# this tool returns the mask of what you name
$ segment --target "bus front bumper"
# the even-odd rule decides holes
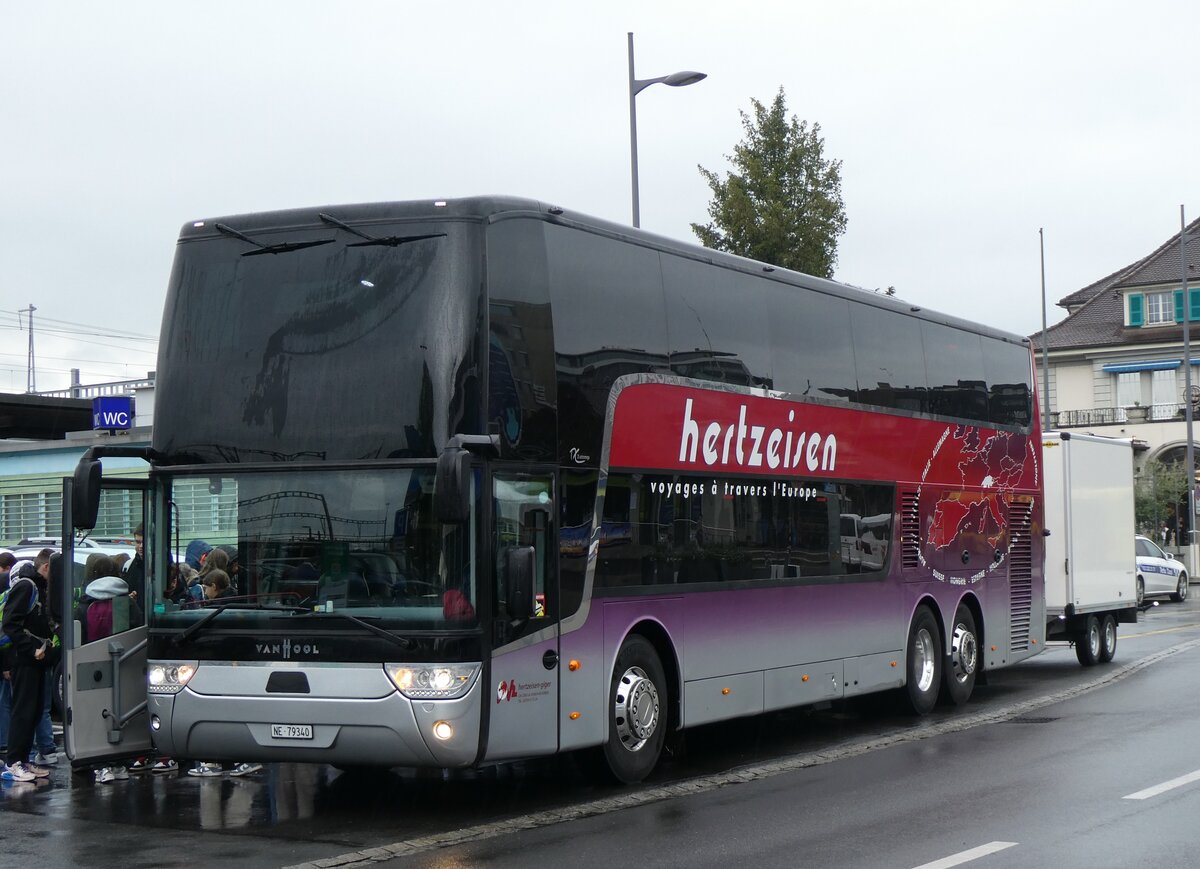
[[[479,752],[481,712],[480,681],[476,678],[464,697],[451,700],[408,699],[398,691],[380,664],[295,665],[201,662],[188,684],[176,693],[149,692],[148,713],[154,744],[163,755],[209,761],[289,761],[389,767],[455,768],[473,765]],[[268,690],[268,680],[279,671],[304,674],[311,693],[284,693]]]

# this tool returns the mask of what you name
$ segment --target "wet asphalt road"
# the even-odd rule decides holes
[[[342,857],[339,863],[411,853],[412,857],[388,860],[399,865],[439,865],[437,855],[456,853],[470,865],[511,830],[549,828],[580,817],[596,818],[641,805],[654,805],[687,827],[688,793],[719,789],[799,764],[826,763],[825,773],[896,742],[941,739],[943,733],[984,723],[987,715],[1013,716],[1017,707],[1067,695],[1139,661],[1156,668],[1162,651],[1200,637],[1200,600],[1195,596],[1184,604],[1164,604],[1147,613],[1139,624],[1121,626],[1117,657],[1111,666],[1082,669],[1070,648],[1056,644],[1028,663],[993,674],[963,710],[941,710],[921,721],[896,716],[879,704],[814,711],[793,711],[692,730],[650,780],[634,789],[593,783],[585,758],[566,756],[466,772],[406,771],[351,776],[323,766],[278,763],[248,778],[195,779],[184,775],[139,775],[104,786],[70,772],[64,761],[47,783],[4,785],[0,792],[0,826],[5,866],[166,867],[221,862],[234,866],[278,867]],[[457,852],[455,844],[474,840],[481,844]]]

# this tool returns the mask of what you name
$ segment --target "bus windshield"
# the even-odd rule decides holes
[[[266,619],[292,615],[341,613],[382,627],[412,629],[467,628],[476,625],[476,581],[470,546],[474,523],[445,527],[435,520],[432,503],[434,468],[426,467],[399,469],[233,472],[166,477],[169,490],[172,543],[179,542],[175,565],[154,589],[153,623],[186,628],[218,607],[226,609],[218,623],[222,628],[260,624]],[[328,618],[329,626],[354,625],[353,619]]]

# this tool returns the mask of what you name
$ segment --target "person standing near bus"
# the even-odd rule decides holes
[[[8,648],[0,648],[0,758],[7,750],[7,745],[11,707],[10,667],[8,661]],[[0,552],[0,594],[7,592],[9,585],[9,575],[16,561],[11,552]]]
[[[52,644],[53,631],[48,607],[44,603],[49,590],[45,579],[52,550],[45,549],[38,553],[34,563],[25,562],[14,568],[0,629],[10,640],[12,708],[5,769],[0,774],[2,780],[26,782],[49,776],[49,768],[28,762],[34,739],[34,732],[44,707],[47,669],[52,668],[58,651]]]

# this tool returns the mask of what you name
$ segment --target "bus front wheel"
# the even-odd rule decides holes
[[[942,647],[937,620],[926,606],[917,608],[909,633],[906,655],[906,684],[901,695],[907,710],[917,715],[925,715],[933,710],[938,700],[943,660]]]
[[[664,743],[668,703],[665,674],[659,658],[652,644],[641,636],[633,635],[623,645],[617,657],[610,689],[608,735],[603,751],[608,768],[618,781],[629,784],[636,783],[648,776],[657,763]]]

